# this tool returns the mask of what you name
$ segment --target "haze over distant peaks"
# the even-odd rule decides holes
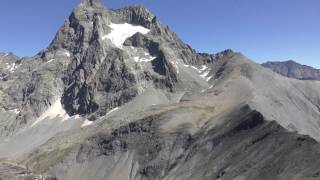
[[[261,65],[272,70],[275,72],[287,77],[303,80],[320,80],[320,70],[312,67],[310,66],[300,64],[292,60],[287,60],[289,61],[282,61],[284,62],[279,61],[269,62],[264,63]]]

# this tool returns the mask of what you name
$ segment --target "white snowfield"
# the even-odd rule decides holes
[[[93,125],[94,121],[90,121],[86,119],[82,124],[81,127],[82,128]],[[117,107],[113,109],[108,112],[105,116],[107,116],[119,110],[119,107]],[[79,116],[75,116],[75,119],[78,119]]]
[[[50,60],[46,62],[49,63],[50,63],[54,61],[56,59],[50,59]]]
[[[128,60],[129,59],[132,60],[136,63],[147,63],[152,61],[156,59],[157,57],[151,55],[147,49],[137,47],[129,46],[127,47],[123,47],[123,49],[129,56]]]
[[[206,78],[208,75],[210,71],[205,71],[202,73],[201,74],[200,76],[203,78]]]
[[[122,24],[117,24],[111,23],[110,25],[111,29],[112,29],[110,33],[102,37],[102,40],[108,39],[111,40],[112,43],[119,48],[122,48],[123,44],[127,38],[128,38],[139,32],[139,33],[146,34],[150,31],[150,30],[141,26],[135,26],[131,24],[126,23]]]
[[[114,112],[118,111],[119,109],[119,107],[117,107],[109,111],[106,115],[107,116],[113,113]]]
[[[179,75],[179,65],[178,67],[179,63],[178,61],[173,61],[171,62],[173,66],[176,70],[176,71]]]
[[[205,65],[204,65],[200,68],[194,67],[196,66],[184,65],[186,67],[190,68],[190,67],[195,70],[199,73],[201,78],[206,79],[204,80],[208,81],[212,79],[212,76],[208,76],[210,73],[211,69]]]
[[[69,51],[65,51],[64,54],[68,57],[72,56],[71,55]]]
[[[19,114],[21,112],[17,109],[13,109],[15,110],[10,110],[10,112],[13,112],[15,114]]]
[[[69,116],[63,108],[61,103],[59,98],[58,100],[54,101],[56,102],[52,104],[50,108],[41,115],[31,126],[32,127],[33,127],[42,121],[48,118],[48,119],[52,119],[57,117],[61,117],[63,121],[71,117],[69,117]]]
[[[85,120],[81,126],[82,127],[84,127],[92,125],[93,121]]]
[[[140,57],[138,56],[134,57],[134,61],[138,63],[141,62],[150,62],[154,60],[155,59],[157,58],[150,55],[150,54],[146,52],[145,55],[145,57]]]
[[[11,72],[13,72],[19,67],[14,63],[10,65],[7,63],[5,64],[7,64],[7,69]]]
[[[204,71],[209,68],[205,65],[203,65],[200,70],[200,71]]]

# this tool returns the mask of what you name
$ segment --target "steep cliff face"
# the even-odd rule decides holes
[[[7,96],[2,103],[8,102],[3,107],[11,106],[19,112],[5,129],[11,132],[26,124],[31,123],[30,119],[38,118],[59,99],[69,116],[80,115],[94,120],[104,115],[109,111],[128,102],[150,88],[160,89],[169,93],[193,89],[190,85],[187,89],[181,79],[188,78],[184,75],[178,76],[178,66],[187,65],[200,66],[214,63],[214,56],[207,54],[198,54],[192,49],[181,41],[168,27],[164,27],[155,16],[142,6],[133,6],[126,8],[114,10],[107,8],[98,1],[82,1],[74,10],[61,28],[48,48],[33,57],[12,60],[13,64],[4,68],[1,78],[4,82]],[[15,82],[7,80],[13,77]],[[208,86],[204,81],[201,86]],[[7,62],[3,61],[5,67]]]
[[[105,112],[128,102],[150,86],[173,92],[177,90],[178,79],[174,64],[177,59],[181,59],[185,63],[200,65],[213,62],[209,60],[198,61],[199,55],[193,50],[182,42],[177,36],[166,27],[162,26],[155,16],[143,7],[139,6],[135,6],[117,10],[113,10],[106,8],[99,2],[88,2],[84,1],[76,8],[64,25],[60,30],[50,46],[44,54],[61,49],[70,53],[70,63],[66,71],[63,79],[64,85],[64,92],[62,98],[62,102],[69,115],[81,114],[79,115],[89,115],[92,120],[104,114]]]
[[[268,62],[261,65],[272,70],[275,72],[287,77],[303,80],[320,80],[320,70],[314,68],[309,66],[303,65],[291,60],[287,61],[281,62]]]

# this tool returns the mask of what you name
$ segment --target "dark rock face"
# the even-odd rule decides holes
[[[71,54],[71,61],[69,67],[64,73],[64,91],[62,99],[65,108],[70,115],[78,114],[85,115],[93,114],[92,119],[115,107],[119,106],[129,101],[140,93],[136,82],[141,81],[151,82],[156,88],[166,89],[172,92],[176,90],[175,86],[178,82],[177,74],[173,66],[170,62],[176,58],[180,58],[187,63],[199,65],[213,62],[212,56],[207,54],[198,54],[188,46],[183,43],[168,27],[163,27],[155,16],[143,7],[139,6],[134,6],[122,9],[114,10],[107,9],[98,2],[84,1],[74,11],[59,32],[45,53],[59,49],[67,49]],[[149,33],[145,35],[138,33],[127,40],[124,44],[124,46],[144,49],[157,59],[152,61],[153,71],[147,70],[137,74],[125,60],[132,55],[123,49],[115,48],[109,43],[104,42],[101,38],[105,34],[110,33],[111,29],[109,26],[109,22],[116,23],[127,23],[144,27],[150,29]],[[171,57],[172,52],[175,52],[175,57]]]
[[[1,98],[0,106],[5,109],[19,109],[20,113],[8,128],[13,129],[19,124],[23,125],[33,118],[37,118],[57,100],[61,99],[62,104],[69,115],[79,114],[93,120],[105,114],[110,110],[130,101],[142,92],[144,88],[153,87],[170,92],[175,92],[181,87],[177,72],[172,62],[180,58],[186,64],[197,66],[214,63],[216,56],[208,54],[198,54],[190,47],[181,41],[174,32],[160,23],[158,19],[145,8],[141,6],[134,6],[115,10],[109,9],[96,0],[83,0],[74,10],[58,32],[48,48],[42,51],[33,57],[25,58],[19,58],[12,54],[1,53],[0,58],[0,73],[1,87],[4,94]],[[110,23],[121,24],[130,24],[151,30],[146,34],[137,33],[126,39],[122,48],[114,46],[111,41],[103,38],[112,31]],[[132,63],[134,56],[129,47],[139,49],[143,55],[143,51],[156,58],[150,62],[150,67],[143,69]]]
[[[153,25],[153,19],[156,17],[148,11],[145,7],[141,6],[131,6],[127,8],[118,9],[110,12],[110,15],[115,23],[123,23],[125,22],[136,25],[140,25],[142,26],[150,29]]]
[[[107,25],[110,21],[114,22],[129,23],[144,26],[150,26],[151,20],[151,14],[141,7],[131,7],[124,9],[113,11],[96,5],[92,7],[92,3],[86,3],[83,5],[79,5],[71,15],[69,20],[59,32],[56,38],[53,42],[50,48],[58,48],[63,47],[73,51],[73,59],[68,69],[65,74],[64,82],[66,87],[63,96],[62,101],[68,113],[72,115],[76,114],[87,115],[95,112],[99,110],[100,113],[121,105],[129,101],[138,94],[138,90],[136,86],[137,79],[127,63],[125,62],[126,54],[123,50],[112,47],[101,40],[103,34],[102,29],[109,33],[111,28]],[[89,18],[83,19],[86,13]],[[66,33],[64,32],[74,32],[74,34]],[[149,25],[146,25],[148,21]],[[92,24],[93,26],[87,25]]]
[[[275,72],[287,77],[303,80],[320,80],[320,70],[314,68],[309,66],[303,65],[302,65],[291,60],[290,61],[280,62],[268,62],[261,65],[272,70]]]

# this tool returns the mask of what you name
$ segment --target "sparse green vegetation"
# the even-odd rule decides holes
[[[37,152],[39,153],[34,154],[31,160],[29,160],[28,164],[31,166],[34,171],[41,173],[45,172],[51,167],[63,161],[71,152],[75,150],[78,145],[79,144],[72,144],[65,147],[60,148],[49,151]]]

